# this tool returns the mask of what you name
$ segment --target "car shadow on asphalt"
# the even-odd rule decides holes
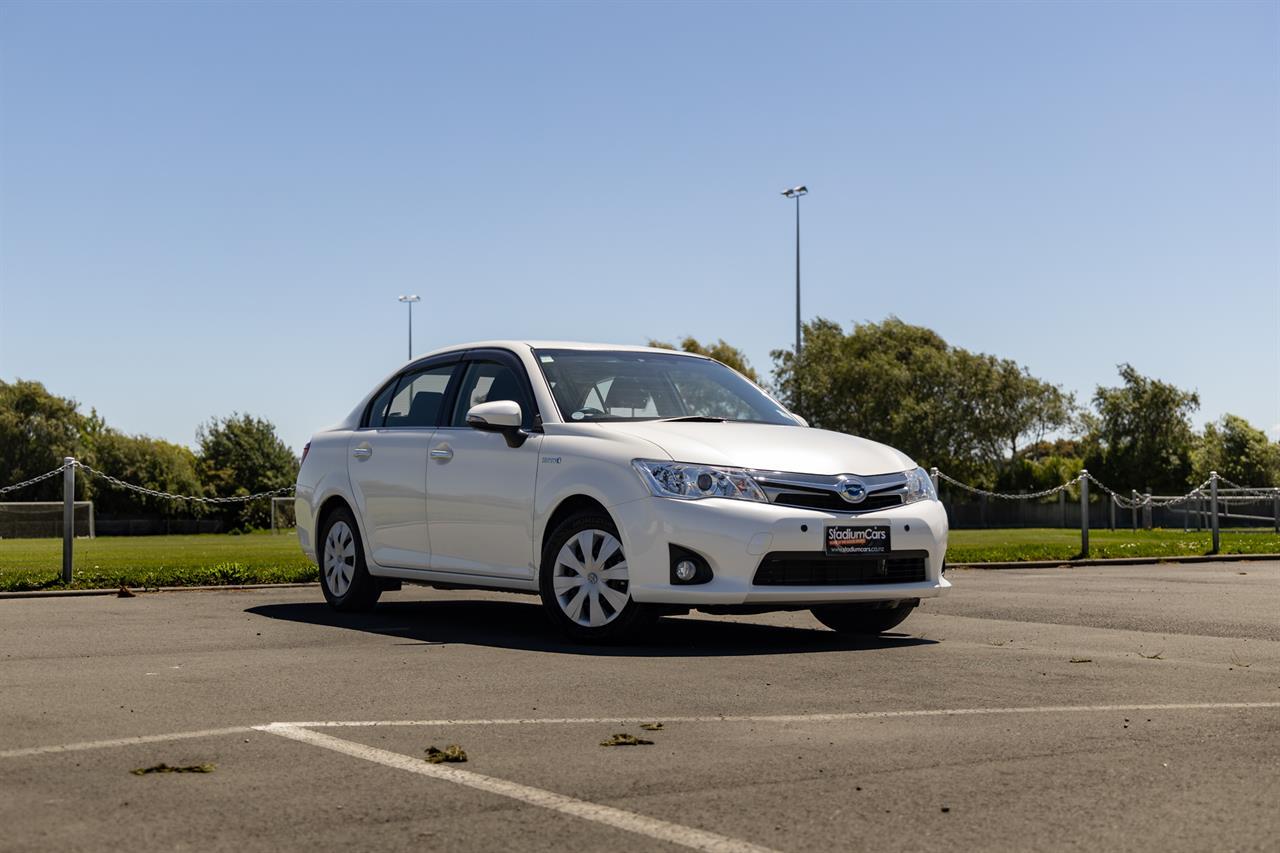
[[[539,604],[520,601],[435,600],[423,601],[382,602],[370,613],[340,613],[321,602],[274,604],[246,608],[247,613],[271,619],[350,630],[395,637],[415,643],[437,645],[454,643],[561,654],[630,657],[705,657],[875,650],[933,644],[937,641],[900,633],[865,636],[842,635],[815,625],[814,629],[705,617],[666,618],[624,645],[581,645],[564,638],[548,620]]]

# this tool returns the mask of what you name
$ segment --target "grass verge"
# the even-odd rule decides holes
[[[256,533],[245,535],[215,535],[114,537],[75,541],[73,581],[68,587],[60,582],[61,541],[57,539],[0,539],[0,591],[134,587],[300,582],[317,580],[317,568],[303,556],[293,534]],[[951,531],[947,559],[953,563],[1069,560],[1079,553],[1080,538],[1078,529],[1039,529],[963,530]],[[1091,558],[1188,556],[1206,554],[1211,546],[1209,533],[1185,533],[1176,530],[1130,531],[1091,531]],[[1222,532],[1222,554],[1280,553],[1280,535],[1269,533]]]
[[[105,537],[75,540],[72,583],[68,586],[60,582],[61,539],[0,539],[0,591],[16,591],[41,589],[139,587],[296,582],[317,580],[317,567],[303,555],[293,534],[258,533],[243,535],[214,534],[177,536]]]
[[[1081,537],[1079,529],[1030,528],[1026,529],[955,530],[950,533],[947,556],[948,562],[1010,562],[1072,559],[1080,554]],[[1112,530],[1090,530],[1090,558],[1155,558],[1210,554],[1212,536],[1207,532],[1184,532],[1180,530],[1157,529],[1149,531]],[[1280,553],[1280,535],[1272,532],[1248,532],[1230,530],[1222,532],[1220,554]]]

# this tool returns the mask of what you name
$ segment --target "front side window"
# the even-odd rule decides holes
[[[377,421],[379,412],[376,400],[371,415],[370,426],[382,426],[388,428],[431,427],[436,426],[448,384],[456,365],[448,365],[429,368],[405,374],[396,384],[394,393],[387,402],[381,423]]]
[[[535,354],[565,422],[706,418],[760,423],[796,425],[794,417],[750,382],[722,364],[708,359],[664,353],[576,350],[537,350]]]
[[[473,407],[481,403],[508,400],[517,402],[521,407],[524,429],[531,428],[533,421],[533,405],[515,371],[506,365],[497,362],[478,361],[470,363],[460,386],[451,424],[455,427],[466,426],[466,414]]]

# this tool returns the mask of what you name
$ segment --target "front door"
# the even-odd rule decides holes
[[[503,435],[475,430],[465,425],[466,411],[479,403],[510,399],[520,404],[527,430],[534,425],[533,402],[522,366],[513,358],[468,362],[449,419],[438,428],[431,439],[427,474],[428,496],[427,516],[432,549],[431,567],[438,570],[507,578],[534,578],[533,531],[533,498],[542,434],[533,432],[520,447],[509,447]]]

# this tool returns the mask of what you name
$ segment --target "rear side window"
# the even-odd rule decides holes
[[[433,427],[437,425],[446,391],[455,366],[448,364],[406,374],[395,383],[393,392],[380,395],[371,409],[370,426],[389,428]],[[379,405],[384,395],[388,398],[380,410]]]

